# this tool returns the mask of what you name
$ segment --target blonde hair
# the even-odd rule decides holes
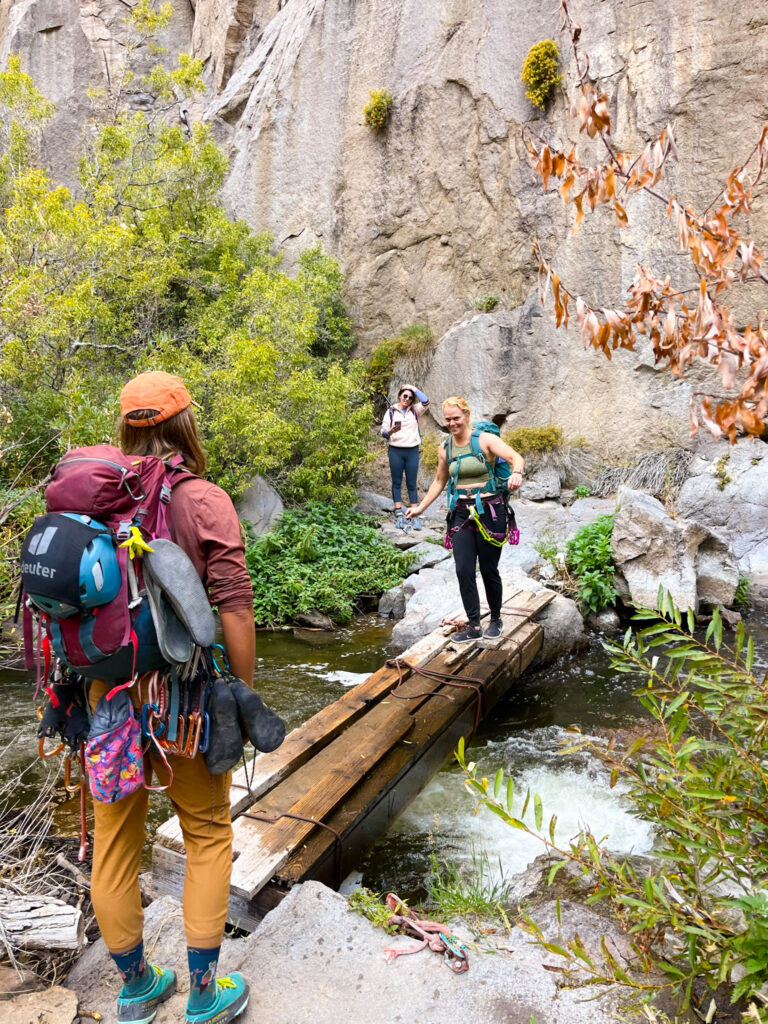
[[[152,455],[166,459],[178,453],[182,455],[185,467],[193,473],[201,476],[205,473],[206,459],[193,410],[188,407],[166,420],[153,426],[133,426],[129,420],[121,419],[118,425],[118,439],[120,447],[125,454]],[[137,410],[133,413],[136,418],[149,418],[158,410]]]
[[[470,416],[470,408],[467,402],[463,397],[455,396],[450,396],[443,401],[442,406],[443,412],[447,406],[453,406],[458,408],[463,412]]]

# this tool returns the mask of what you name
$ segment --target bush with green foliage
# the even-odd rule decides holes
[[[541,454],[554,451],[564,444],[564,435],[561,427],[554,425],[531,427],[521,427],[506,431],[501,435],[504,442],[524,455]]]
[[[587,826],[576,836],[560,842],[555,818],[546,827],[541,797],[528,793],[522,814],[513,809],[514,783],[500,768],[492,786],[467,763],[462,743],[457,754],[469,789],[479,801],[510,826],[538,837],[552,856],[549,885],[568,861],[589,884],[588,902],[606,904],[628,933],[631,952],[616,957],[603,942],[601,957],[585,949],[577,934],[549,945],[531,917],[523,922],[536,940],[565,961],[568,970],[590,984],[620,984],[645,999],[664,989],[680,993],[687,1008],[695,982],[713,995],[720,984],[732,985],[731,1000],[753,996],[768,980],[768,900],[764,892],[768,870],[768,794],[766,710],[768,706],[768,676],[755,671],[755,646],[739,622],[732,647],[724,645],[722,621],[716,610],[703,638],[699,637],[691,610],[684,618],[664,592],[659,594],[659,611],[640,610],[634,618],[640,632],[627,631],[622,643],[605,643],[615,671],[638,676],[637,696],[651,723],[626,749],[577,733],[569,738],[565,752],[587,752],[610,770],[611,787],[622,781],[635,814],[653,826],[657,839],[655,858],[644,870],[611,854]],[[709,1009],[710,997],[699,992],[699,1005]],[[756,1004],[748,1019],[764,1020]]]
[[[437,470],[439,451],[443,441],[440,435],[429,433],[424,433],[422,437],[420,452],[420,462],[428,471],[433,472]]]
[[[363,109],[364,123],[374,131],[381,131],[385,126],[389,119],[394,98],[392,94],[386,89],[370,90],[370,99]]]
[[[478,296],[474,301],[473,306],[479,311],[488,313],[495,310],[501,300],[499,295],[493,294],[486,295]]]
[[[586,485],[579,485],[574,488],[573,492],[573,496],[575,500],[577,500],[591,496],[591,490],[590,486]]]
[[[539,107],[544,108],[553,95],[556,87],[563,78],[559,70],[560,54],[556,41],[550,40],[543,40],[531,46],[523,64],[521,78],[527,87],[525,94],[528,99]]]
[[[735,609],[742,611],[748,611],[751,606],[751,598],[750,594],[751,582],[749,577],[741,576],[739,579],[732,604]]]
[[[55,185],[34,162],[36,137],[52,110],[14,59],[0,77],[5,147],[0,164],[0,270],[4,285],[0,303],[0,447],[19,440],[54,443],[37,462],[26,466],[26,479],[36,479],[67,446],[107,441],[112,435],[119,391],[125,378],[145,368],[165,369],[183,376],[203,410],[200,417],[212,478],[236,496],[255,473],[266,474],[289,500],[323,499],[352,500],[356,473],[366,460],[371,409],[365,395],[362,364],[347,362],[353,340],[336,262],[316,247],[301,255],[295,278],[283,272],[270,235],[254,235],[244,222],[229,222],[218,198],[227,163],[206,125],[194,124],[188,130],[171,117],[179,98],[201,90],[201,63],[182,55],[175,70],[159,64],[146,74],[133,74],[127,67],[108,96],[93,92],[94,122],[79,165],[79,193]],[[131,14],[135,33],[145,45],[170,16],[168,6],[139,0]],[[7,483],[22,466],[20,448],[4,459],[0,480]]]
[[[403,580],[411,558],[387,542],[367,517],[348,508],[324,503],[310,503],[306,508],[284,511],[275,529],[246,547],[246,560],[254,585],[254,610],[257,623],[268,625],[295,619],[299,614],[312,610],[323,612],[339,623],[347,622],[354,614],[360,599],[376,596]]]
[[[576,578],[578,586],[578,599],[582,606],[592,612],[598,612],[614,603],[617,593],[614,584],[615,571],[611,541],[614,522],[613,514],[600,517],[591,523],[583,527],[566,544],[566,564],[568,569]]]
[[[374,400],[377,415],[382,415],[388,404],[388,395],[392,380],[396,361],[403,356],[415,358],[427,355],[434,347],[435,339],[430,329],[422,325],[411,325],[402,329],[397,336],[380,341],[372,351],[366,362],[365,374],[368,389]]]

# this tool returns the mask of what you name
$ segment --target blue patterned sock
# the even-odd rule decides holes
[[[147,981],[152,977],[146,970],[146,964],[144,958],[144,945],[142,940],[137,946],[121,954],[110,953],[120,973],[124,983],[124,995],[131,996],[139,994],[147,987]]]
[[[188,1003],[188,1009],[193,1010],[201,1009],[211,1004],[216,996],[216,987],[214,983],[220,947],[205,949],[187,946],[187,951],[190,980],[190,989]]]

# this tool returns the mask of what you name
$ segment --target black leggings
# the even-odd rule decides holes
[[[470,625],[480,626],[480,603],[476,578],[476,570],[478,561],[487,599],[492,618],[499,618],[502,602],[502,584],[498,568],[502,547],[491,544],[485,540],[476,528],[467,525],[452,535],[453,553],[462,602]],[[483,503],[482,521],[489,533],[500,534],[506,531],[507,519],[504,503],[500,501],[492,503],[494,518],[487,503]],[[460,505],[448,517],[449,529],[465,523],[469,516],[469,509]]]
[[[390,445],[388,449],[389,462],[392,481],[392,490],[393,500],[398,505],[401,501],[402,474],[405,473],[406,483],[410,504],[418,504],[417,480],[419,461],[419,446],[407,447],[398,447]]]

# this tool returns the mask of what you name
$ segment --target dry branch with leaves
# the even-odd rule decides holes
[[[572,94],[571,113],[581,132],[602,144],[607,159],[593,164],[582,163],[575,146],[565,153],[525,129],[523,134],[530,162],[546,190],[553,178],[558,180],[562,200],[576,209],[573,231],[577,231],[585,215],[601,205],[612,209],[620,228],[628,226],[627,197],[642,191],[663,204],[676,232],[679,249],[688,256],[699,283],[695,289],[676,287],[668,276],[661,280],[649,268],[639,265],[627,299],[615,308],[595,308],[564,286],[537,241],[533,251],[538,262],[540,296],[543,304],[552,288],[557,326],[567,327],[575,309],[583,343],[603,352],[609,359],[616,348],[635,349],[641,336],[650,339],[657,367],[682,377],[694,361],[701,360],[717,368],[725,388],[735,394],[731,400],[700,392],[693,394],[690,411],[693,434],[702,423],[716,437],[727,436],[734,444],[740,433],[762,435],[768,418],[768,320],[764,310],[745,326],[738,325],[722,297],[736,284],[768,280],[762,249],[743,234],[735,219],[750,214],[755,189],[768,163],[768,124],[744,162],[730,172],[725,188],[703,212],[658,189],[668,163],[678,157],[671,123],[636,156],[618,149],[611,139],[611,119],[608,94],[589,76],[589,56],[580,49],[581,28],[572,21],[566,0],[561,0],[562,29],[570,37],[578,79]]]

